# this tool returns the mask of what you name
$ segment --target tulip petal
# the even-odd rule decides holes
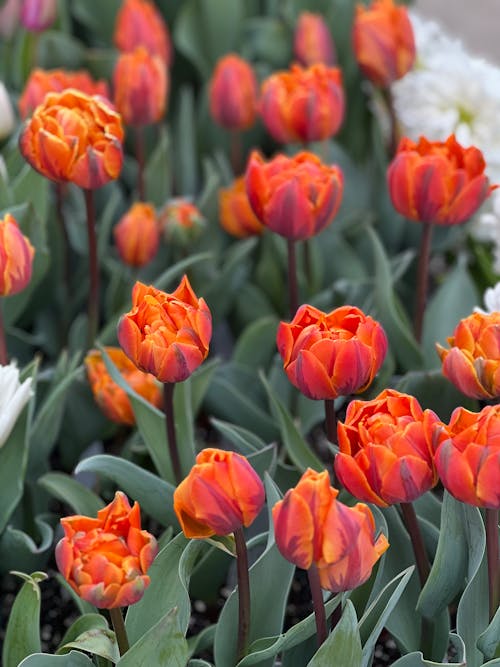
[[[273,508],[273,520],[275,528],[275,538],[277,547],[285,558],[299,567],[306,569],[310,568],[313,558],[313,548],[314,530],[313,517],[306,501],[298,493],[287,492],[283,500],[278,502]]]
[[[389,504],[383,500],[373,489],[369,483],[365,474],[359,466],[354,457],[340,452],[336,454],[334,462],[335,468],[335,472],[343,486],[355,497],[366,502],[370,502],[381,507],[385,507]]]

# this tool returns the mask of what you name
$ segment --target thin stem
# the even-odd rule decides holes
[[[144,134],[144,130],[142,126],[138,126],[135,128],[136,148],[136,158],[138,166],[137,185],[139,200],[143,202],[146,201],[145,178],[144,174],[145,168],[145,155]]]
[[[398,123],[394,105],[394,101],[391,89],[388,87],[382,91],[388,113],[390,122],[389,154],[391,158],[395,155],[399,140]]]
[[[312,286],[313,279],[311,249],[311,239],[305,239],[302,244],[303,248],[304,272],[306,277],[308,288],[312,293],[312,289],[313,285]]]
[[[63,205],[64,197],[64,185],[59,182],[55,184],[56,215],[62,242],[62,250],[63,254],[62,269],[63,295],[63,315],[64,343],[66,340],[70,306],[71,284],[71,269],[70,246],[69,237],[65,222]]]
[[[240,130],[230,130],[230,158],[232,170],[234,175],[236,176],[239,174],[242,167],[242,138]]]
[[[121,609],[120,607],[118,607],[109,609],[110,616],[115,633],[120,655],[122,656],[129,650],[129,644],[126,630]]]
[[[248,649],[250,622],[250,591],[249,578],[248,555],[245,539],[242,528],[238,528],[234,532],[236,550],[237,566],[238,594],[238,602],[239,602],[238,615],[237,663],[247,654]]]
[[[298,290],[297,277],[295,241],[288,239],[288,279],[289,299],[290,317],[293,318],[298,308]]]
[[[0,365],[4,366],[8,364],[8,354],[7,349],[5,329],[3,315],[3,301],[4,300],[0,299]]]
[[[400,503],[403,519],[411,540],[420,581],[422,588],[426,582],[430,571],[430,566],[415,510],[411,502]]]
[[[432,230],[433,228],[432,223],[423,222],[423,227],[419,253],[417,280],[417,294],[414,321],[414,331],[417,341],[421,342],[423,323],[428,285],[429,262],[431,243]]]
[[[327,399],[324,401],[325,411],[325,418],[326,434],[329,441],[334,444],[337,444],[337,422],[335,408],[333,399]]]
[[[93,195],[93,191],[88,189],[84,189],[87,218],[88,247],[89,257],[89,263],[90,283],[88,301],[88,346],[92,347],[94,343],[98,327],[99,299],[99,277],[97,251],[97,243],[95,227],[95,211]]]
[[[308,576],[312,599],[315,617],[317,632],[317,640],[318,646],[321,646],[327,638],[326,617],[322,592],[320,584],[319,574],[316,566],[314,562],[308,570]]]
[[[166,419],[166,430],[168,447],[175,481],[178,486],[183,478],[176,438],[173,397],[175,388],[175,383],[164,383],[164,389],[163,393],[164,403],[164,412]]]
[[[500,601],[500,562],[499,539],[498,527],[499,523],[499,509],[486,509],[485,513],[486,519],[486,535],[489,585],[489,618],[492,619],[496,612]]]

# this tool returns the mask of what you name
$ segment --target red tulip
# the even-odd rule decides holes
[[[218,61],[209,84],[209,99],[211,115],[215,122],[226,129],[235,130],[246,130],[254,124],[257,113],[257,103],[258,89],[256,76],[250,64],[238,55],[229,53]]]
[[[125,0],[117,14],[114,35],[114,43],[121,52],[128,52],[133,51],[139,46],[145,47],[149,53],[159,56],[168,67],[172,62],[172,50],[170,38],[167,26],[161,14],[152,1],[148,0]]]
[[[294,54],[299,63],[307,67],[314,64],[321,63],[328,66],[332,66],[336,61],[336,55],[334,43],[329,29],[323,17],[319,14],[304,11],[299,15],[295,29],[293,46]]]

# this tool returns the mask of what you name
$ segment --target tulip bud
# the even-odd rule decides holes
[[[116,18],[114,37],[114,43],[120,52],[132,52],[139,46],[144,46],[151,55],[158,55],[164,62],[167,67],[171,64],[172,56],[172,47],[168,28],[161,14],[153,2],[146,0],[124,0]]]
[[[20,20],[26,30],[37,33],[45,30],[53,24],[57,15],[57,0],[22,0]]]
[[[206,225],[206,220],[196,205],[187,199],[183,198],[176,198],[170,200],[160,213],[160,224],[165,240],[169,243],[173,243],[183,247],[187,247],[197,239]]]
[[[242,130],[247,129],[253,125],[256,119],[258,90],[257,81],[253,70],[249,63],[236,54],[229,54],[218,60],[209,85],[209,96],[210,110],[212,117],[217,124],[229,130]]]
[[[245,186],[245,177],[240,177],[234,181],[230,187],[219,189],[219,218],[221,226],[230,234],[236,237],[241,238],[262,234],[265,229],[253,211],[249,201]]]
[[[174,508],[183,532],[189,538],[203,538],[215,535],[223,536],[231,533],[240,528],[249,526],[262,509],[265,499],[265,491],[261,480],[245,457],[231,451],[210,448],[202,450],[197,456],[195,464],[188,475],[174,491]]]
[[[290,240],[300,240],[312,237],[320,232],[331,223],[340,206],[343,190],[343,176],[339,166],[325,166],[316,155],[304,151],[291,158],[280,154],[267,163],[259,153],[255,151],[250,156],[245,177],[247,194],[252,208],[260,221],[273,231]]]
[[[113,229],[114,240],[120,257],[124,263],[138,267],[143,266],[150,262],[156,254],[159,246],[160,234],[156,211],[152,205],[136,201]]]
[[[14,114],[10,98],[3,82],[0,82],[0,141],[6,138],[13,132],[15,125],[15,121]]]
[[[21,0],[5,0],[0,8],[0,35],[2,38],[9,39],[13,36],[18,26],[19,22],[21,6]]]
[[[136,501],[131,508],[126,495],[117,490],[113,502],[97,512],[97,518],[76,515],[62,518],[61,523],[65,535],[56,546],[55,555],[58,568],[65,579],[78,596],[97,607],[110,609],[133,604],[141,599],[151,580],[146,574],[158,551],[157,543],[153,535],[141,529],[140,508]]]
[[[336,55],[335,46],[329,29],[323,17],[319,14],[304,11],[300,14],[295,28],[293,48],[295,57],[299,63],[307,67],[314,64],[321,63],[328,66],[332,66],[336,61]]]
[[[21,383],[19,379],[19,371],[15,363],[11,363],[10,365],[0,366],[0,449],[4,446],[8,439],[15,425],[20,414],[25,406],[33,395],[33,391],[31,387],[32,377],[28,378]]]
[[[28,238],[23,235],[14,217],[7,213],[4,218],[0,220],[0,246],[2,250],[0,254],[0,296],[7,296],[16,294],[25,289],[31,280],[33,260],[35,251]]]

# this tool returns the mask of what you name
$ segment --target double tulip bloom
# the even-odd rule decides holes
[[[171,64],[171,54],[172,50],[170,37],[166,23],[154,3],[149,0],[124,0],[118,13],[116,19],[114,35],[114,43],[120,52],[132,52],[139,46],[144,46],[151,54],[159,56],[167,66]]]
[[[350,590],[364,583],[369,577],[374,565],[389,545],[384,535],[375,536],[375,524],[372,513],[366,505],[359,503],[353,507],[348,507],[337,500],[338,490],[331,487],[327,471],[320,473],[307,469],[295,488],[289,489],[282,500],[277,502],[272,511],[276,543],[282,555],[296,566],[307,570],[313,566],[317,567],[321,588],[335,592]]]
[[[240,177],[233,182],[231,186],[219,190],[219,218],[221,226],[230,234],[235,237],[242,238],[262,234],[264,227],[259,220],[253,211],[249,201],[245,186],[245,177]]]
[[[76,593],[82,598],[99,608],[109,609],[133,604],[139,601],[150,582],[147,572],[157,553],[157,544],[155,538],[145,530],[141,530],[140,508],[137,502],[131,508],[126,496],[121,492],[117,492],[113,501],[107,506],[99,511],[96,518],[77,515],[60,519],[65,536],[57,545],[55,553],[57,565],[61,573]]]
[[[2,250],[0,254],[0,296],[8,296],[16,294],[25,289],[31,280],[33,262],[35,251],[28,238],[23,235],[14,217],[10,214],[6,214],[4,218],[0,220],[0,246]]]
[[[329,29],[322,15],[305,11],[299,15],[295,29],[293,47],[294,55],[297,61],[302,65],[307,67],[314,64],[321,63],[328,66],[332,66],[336,61],[336,55],[335,46]]]
[[[446,349],[440,345],[436,345],[438,353],[441,359],[443,374],[463,393],[468,397],[486,400],[494,399],[500,396],[500,312],[495,311],[491,313],[481,313],[477,312],[460,321],[455,330],[453,335],[447,339],[451,349]]]
[[[125,353],[140,370],[153,374],[162,383],[174,383],[186,380],[207,357],[212,330],[211,313],[203,298],[197,298],[186,276],[184,276],[176,290],[170,294],[139,282],[135,284],[132,294],[132,310],[121,318],[118,327],[118,340]]]
[[[284,364],[285,371],[291,383],[310,399],[330,400],[342,395],[362,392],[369,386],[381,366],[387,351],[387,338],[381,325],[356,307],[347,306],[325,313],[310,305],[301,305],[291,323],[281,322],[277,334],[277,345]]]
[[[413,66],[416,55],[415,43],[413,30],[406,7],[394,4],[393,0],[374,0],[368,8],[360,4],[356,6],[352,37],[354,51],[358,64],[364,75],[376,85],[384,88],[405,75]]]
[[[345,101],[341,72],[339,68],[316,64],[306,69],[294,64],[289,71],[279,72],[271,76],[262,83],[260,109],[262,118],[267,130],[275,140],[283,143],[320,141],[335,135],[340,128],[344,117]]]
[[[159,247],[160,235],[159,222],[157,218],[155,208],[150,204],[135,202],[113,229],[114,240],[119,254],[123,262],[131,266],[139,267],[148,264],[155,256]]]
[[[417,143],[405,137],[401,140],[395,156],[388,169],[388,186],[393,205],[397,211],[410,220],[441,225],[452,225],[464,223],[473,215],[496,186],[491,186],[485,172],[485,162],[481,151],[475,147],[463,148],[452,135],[444,142],[431,142],[422,136]]]
[[[340,451],[335,458],[335,471],[340,481],[351,494],[360,499],[383,507],[391,504],[411,502],[433,487],[438,479],[433,460],[433,456],[444,426],[431,410],[423,411],[416,398],[388,388],[372,401],[352,401],[348,406],[345,421],[338,423],[338,442]]]
[[[271,230],[292,241],[307,239],[319,233],[330,224],[338,211],[342,199],[343,187],[343,174],[338,166],[325,166],[316,155],[308,152],[302,152],[291,158],[281,154],[268,162],[255,150],[250,156],[245,177],[246,190],[250,204],[258,219]]]
[[[252,67],[248,62],[236,54],[231,53],[225,56],[218,61],[209,84],[209,103],[211,116],[217,124],[229,130],[242,130],[247,129],[253,125],[257,116],[258,94],[258,86],[256,77]]]
[[[188,538],[204,538],[216,535],[223,536],[250,525],[262,509],[265,498],[265,491],[261,480],[246,458],[234,452],[210,448],[202,450],[197,456],[196,462],[189,474],[174,491],[174,509],[184,533]]]

